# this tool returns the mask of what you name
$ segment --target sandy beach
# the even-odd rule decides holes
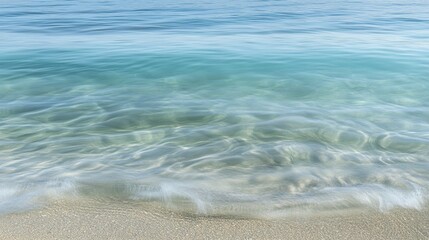
[[[97,203],[89,202],[81,203],[59,203],[40,209],[25,212],[8,214],[0,217],[0,239],[429,239],[429,210],[396,210],[385,213],[373,211],[361,211],[312,215],[293,216],[280,219],[240,219],[228,217],[210,217],[186,215],[169,211],[152,204]]]

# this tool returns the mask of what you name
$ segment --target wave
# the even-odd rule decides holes
[[[70,181],[53,181],[42,184],[7,186],[0,186],[0,214],[23,211],[40,207],[58,200],[83,199],[90,199],[98,201],[108,201],[158,202],[168,209],[188,214],[193,214],[209,216],[234,216],[264,218],[280,218],[303,213],[321,213],[336,210],[343,210],[365,208],[371,208],[383,212],[398,208],[421,210],[426,207],[427,199],[427,190],[413,183],[409,183],[407,188],[401,189],[384,186],[380,184],[363,184],[354,186],[336,187],[328,187],[304,193],[292,194],[283,192],[267,193],[257,193],[253,194],[236,192],[223,192],[195,186],[191,183],[172,181],[166,181],[151,185],[132,184],[123,182],[90,184],[78,183]]]
[[[49,202],[56,199],[65,198],[68,196],[75,195],[76,185],[71,181],[51,181],[41,184],[24,184],[20,185],[8,184],[4,184],[0,185],[0,214],[3,214],[28,210],[35,208],[40,207]]]

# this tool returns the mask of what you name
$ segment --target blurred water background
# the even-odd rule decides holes
[[[427,201],[429,186],[429,2],[397,0],[377,1],[296,0],[180,1],[56,1],[36,0],[32,1],[1,1],[0,7],[0,213],[23,210],[57,199],[72,198],[110,199],[121,201],[155,201],[174,209],[205,214],[277,216],[297,211],[316,211],[368,207],[386,211],[396,207],[422,209]]]

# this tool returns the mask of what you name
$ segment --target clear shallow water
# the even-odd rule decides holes
[[[166,207],[206,214],[247,214],[276,216],[298,211],[315,211],[369,207],[385,211],[398,207],[422,209],[427,201],[429,185],[429,3],[425,1],[380,1],[375,3],[334,1],[250,1],[190,2],[159,1],[133,2],[108,1],[101,3],[78,1],[19,1],[0,4],[0,191],[0,209],[2,213],[30,208],[60,198],[88,198],[162,202]]]

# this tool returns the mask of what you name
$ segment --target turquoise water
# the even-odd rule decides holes
[[[396,208],[424,208],[428,197],[429,175],[429,1],[253,1],[107,1],[96,3],[92,1],[38,1],[0,2],[0,213],[26,210],[64,199],[90,199],[134,202],[157,201],[167,208],[202,214],[283,216],[295,212],[363,208],[368,207],[384,211]]]

